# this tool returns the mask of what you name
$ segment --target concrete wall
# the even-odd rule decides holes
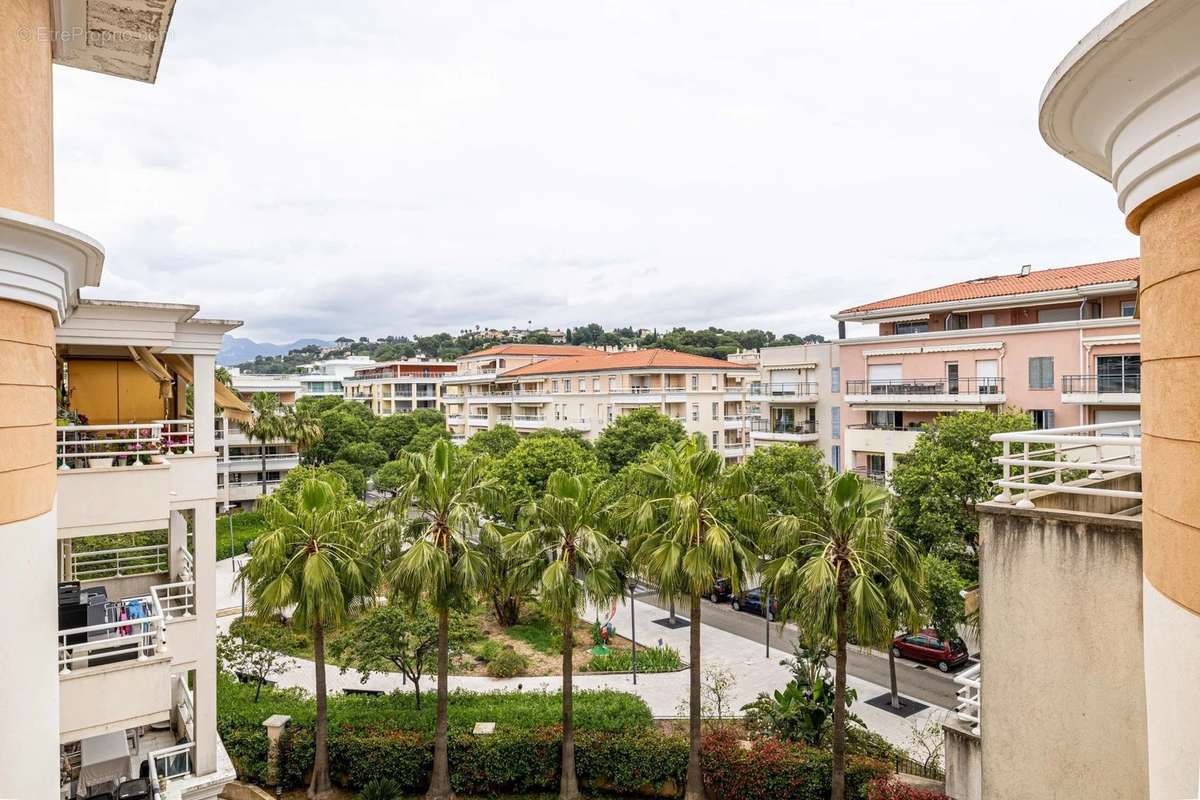
[[[1141,522],[1134,518],[1104,517],[1046,508],[1023,510],[989,503],[980,505],[980,537],[981,651],[986,653],[982,693],[981,732],[984,739],[982,785],[984,798],[1148,798],[1145,693],[1142,647]]]
[[[945,783],[944,793],[952,800],[982,800],[982,745],[980,737],[970,732],[963,723],[950,716],[943,726],[944,737]]]

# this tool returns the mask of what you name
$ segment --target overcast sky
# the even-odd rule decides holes
[[[784,1],[456,2],[286,0],[178,1],[156,86],[56,67],[57,220],[100,239],[108,251],[102,287],[88,296],[198,303],[205,316],[243,319],[241,334],[261,340],[419,333],[511,324],[762,327],[781,332],[835,332],[829,314],[851,305],[970,277],[1136,256],[1108,184],[1050,151],[1036,131],[1037,101],[1047,76],[1075,42],[1116,5],[1114,0]]]

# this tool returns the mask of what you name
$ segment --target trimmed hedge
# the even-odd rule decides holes
[[[702,747],[702,764],[706,785],[712,796],[734,800],[757,798],[775,798],[791,800],[826,800],[831,793],[832,754],[828,751],[772,739],[760,739],[749,749],[742,749],[736,738],[730,734],[716,733],[705,738]],[[890,774],[888,767],[880,762],[861,756],[848,755],[846,766],[846,797],[856,800],[867,800],[870,781]]]

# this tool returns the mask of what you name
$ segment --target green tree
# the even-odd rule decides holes
[[[380,417],[376,422],[370,433],[370,439],[385,450],[389,458],[395,459],[405,446],[409,443],[420,427],[412,415],[401,413]]]
[[[266,447],[269,442],[285,438],[288,432],[277,395],[265,392],[261,392],[253,394],[249,404],[251,415],[251,420],[239,423],[242,432],[252,444],[255,440],[259,442],[261,461],[261,495],[265,497],[267,493],[267,456]]]
[[[435,409],[425,408],[417,408],[410,412],[409,415],[419,427],[425,428],[429,427],[440,428],[444,428],[446,423],[444,415]]]
[[[326,466],[328,470],[341,477],[350,493],[356,498],[362,498],[367,489],[367,482],[366,477],[360,468],[343,460],[337,460]]]
[[[887,516],[889,492],[851,472],[834,476],[827,470],[823,481],[817,482],[807,475],[800,475],[793,488],[787,513],[774,517],[764,528],[761,544],[765,556],[764,582],[779,600],[781,618],[812,626],[834,639],[835,669],[832,744],[833,757],[832,800],[845,800],[846,717],[846,658],[848,637],[852,632],[859,642],[878,642],[886,636],[891,625],[889,599],[911,590],[920,569],[919,558],[911,543],[892,528]]]
[[[821,478],[823,467],[823,456],[819,449],[804,444],[775,444],[761,448],[756,446],[745,462],[746,473],[755,491],[772,511],[778,512],[787,507],[787,494],[798,475],[805,474],[817,481]]]
[[[323,396],[303,396],[297,399],[296,406],[299,409],[313,414],[319,417],[321,413],[341,406],[344,401],[342,397],[330,395]]]
[[[306,458],[309,450],[324,437],[320,422],[319,417],[312,409],[296,406],[286,408],[284,415],[284,427],[288,439],[296,443],[302,458]]]
[[[520,439],[515,429],[508,425],[498,424],[494,428],[480,431],[470,436],[463,447],[468,453],[477,454],[485,454],[495,458],[501,458],[518,446]]]
[[[367,608],[350,622],[342,636],[331,644],[331,654],[343,664],[343,675],[350,667],[361,672],[361,682],[365,684],[372,673],[395,671],[402,673],[413,684],[416,708],[421,709],[421,679],[432,669],[436,669],[438,638],[438,619],[428,604],[402,602]],[[457,659],[466,651],[466,647],[480,634],[478,628],[466,614],[454,610],[450,615],[447,641],[450,659]]]
[[[586,475],[596,478],[603,476],[603,470],[591,451],[585,448],[572,437],[559,435],[553,436],[534,435],[522,439],[518,445],[505,455],[491,463],[490,472],[516,498],[526,500],[538,497],[544,493],[550,474],[560,469],[569,474]]]
[[[407,453],[427,453],[436,441],[450,441],[450,433],[443,427],[421,427],[403,449]]]
[[[255,541],[251,558],[243,569],[248,583],[247,590],[253,610],[262,616],[278,614],[290,609],[293,625],[311,630],[315,667],[316,721],[314,766],[308,796],[323,797],[331,792],[328,755],[327,691],[325,669],[325,633],[345,620],[350,607],[371,595],[377,579],[374,562],[362,546],[365,528],[361,504],[343,502],[333,487],[319,479],[306,480],[292,508],[269,496],[262,504],[268,530]]]
[[[272,495],[287,507],[293,507],[303,485],[308,481],[315,479],[322,480],[330,486],[342,502],[353,502],[358,496],[351,489],[344,478],[328,465],[318,466],[309,466],[301,465],[290,470]]]
[[[296,665],[296,661],[281,652],[286,646],[286,636],[277,628],[264,626],[253,642],[228,633],[218,634],[216,642],[218,664],[240,677],[244,676],[255,681],[254,703],[258,702],[262,687],[271,674],[277,674],[290,669]]]
[[[723,457],[698,436],[670,445],[662,443],[638,469],[647,491],[629,521],[634,532],[630,547],[631,557],[638,571],[658,587],[659,596],[672,602],[683,597],[690,599],[690,749],[685,795],[688,800],[700,800],[706,796],[700,765],[701,669],[700,635],[701,597],[710,591],[717,577],[729,578],[736,592],[753,560],[751,545],[741,533],[746,526],[727,524],[717,512],[732,507],[734,515],[748,521],[761,517],[765,511],[761,501],[751,493],[743,468],[726,466]]]
[[[536,564],[540,574],[538,593],[541,609],[562,628],[562,726],[560,799],[577,800],[581,797],[576,772],[573,727],[573,670],[574,628],[588,603],[602,605],[623,594],[623,583],[615,568],[620,561],[618,549],[604,531],[606,512],[601,503],[601,493],[589,476],[572,476],[558,469],[549,478],[546,492],[537,502],[532,526],[507,534],[503,543]]]
[[[358,442],[346,445],[337,453],[337,460],[347,462],[357,467],[367,476],[371,475],[378,468],[388,461],[388,453],[384,448],[374,442]]]
[[[964,601],[960,593],[966,586],[954,565],[944,559],[931,555],[924,557],[927,589],[927,602],[922,609],[930,624],[937,632],[938,637],[944,641],[952,641],[959,638],[959,627],[966,622],[965,607]]]
[[[372,481],[376,490],[387,493],[394,497],[404,484],[408,477],[408,466],[405,461],[393,460],[385,463],[376,471]]]
[[[994,433],[1031,429],[1033,423],[1027,413],[1010,410],[999,414],[982,411],[940,416],[928,423],[910,451],[898,457],[890,479],[896,496],[894,512],[894,525],[924,551],[945,554],[962,553],[964,544],[974,545],[978,535],[978,522],[973,508],[975,503],[989,499],[996,494],[991,482],[1001,476],[1000,468],[992,460],[1001,454],[1002,445],[989,440]]]
[[[523,604],[532,599],[540,574],[539,566],[524,555],[503,544],[503,532],[527,530],[535,524],[535,507],[532,503],[520,502],[505,493],[500,493],[496,506],[489,510],[499,525],[485,525],[480,532],[478,547],[487,564],[487,569],[484,593],[490,601],[498,624],[507,627],[519,623]]]
[[[685,438],[685,430],[680,423],[660,413],[655,408],[645,407],[619,416],[601,432],[595,446],[597,457],[610,471],[615,472],[635,461],[661,443],[673,444]]]
[[[495,482],[484,476],[476,460],[457,466],[458,450],[445,440],[438,440],[426,454],[406,454],[412,475],[405,487],[385,506],[386,518],[377,529],[384,555],[386,581],[394,593],[414,601],[423,597],[435,609],[438,618],[437,695],[433,771],[427,796],[431,800],[444,800],[453,796],[449,778],[447,705],[448,701],[449,620],[451,608],[462,608],[485,585],[487,565],[475,545],[484,508],[497,506],[499,490]]]
[[[341,405],[323,412],[318,416],[323,433],[323,438],[310,449],[310,459],[319,464],[328,464],[337,459],[339,453],[344,446],[369,440],[371,425],[361,415],[351,410],[358,404],[342,403]]]

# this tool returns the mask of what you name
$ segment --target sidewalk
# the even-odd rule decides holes
[[[702,623],[701,630],[702,665],[729,668],[736,680],[728,702],[733,714],[739,715],[742,706],[754,700],[758,694],[784,688],[792,674],[780,661],[791,653],[773,647],[768,659],[763,645]],[[689,674],[687,670],[678,673],[638,674],[636,686],[631,675],[575,674],[575,689],[610,689],[634,692],[643,698],[656,718],[686,716]],[[933,705],[904,719],[864,702],[888,691],[885,687],[849,676],[846,684],[859,694],[851,709],[869,727],[893,744],[906,749],[911,747],[910,734],[913,726],[923,726],[931,719],[940,719],[951,712]],[[689,628],[669,629],[653,622],[666,617],[668,612],[646,603],[635,601],[638,647],[661,643],[675,647],[686,660],[689,648]],[[449,687],[477,691],[520,690],[558,690],[561,686],[561,676],[495,679],[482,676],[449,676]],[[326,667],[328,690],[361,689],[385,691],[412,690],[403,684],[399,674],[374,674],[364,685],[355,669],[342,674],[338,667]],[[315,664],[298,658],[296,668],[274,677],[280,687],[298,687],[310,692],[315,688]],[[228,561],[218,563],[218,610],[235,607],[240,611],[241,593],[231,589],[224,596],[222,582],[232,586],[232,573]],[[618,635],[629,638],[631,614],[628,602],[619,605],[612,621]],[[218,617],[218,627],[225,632],[235,616]],[[433,675],[422,679],[422,691],[431,691],[435,685]],[[607,620],[607,608],[600,615],[601,622]]]

